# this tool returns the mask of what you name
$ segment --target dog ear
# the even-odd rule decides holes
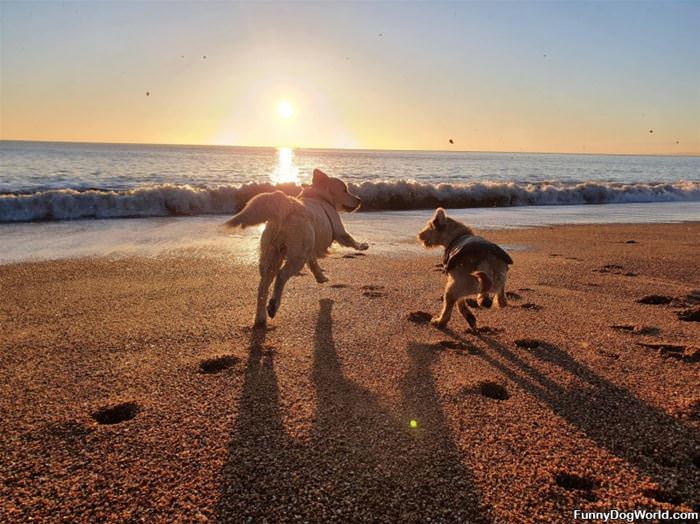
[[[445,225],[446,220],[446,216],[443,208],[437,208],[432,219],[432,223],[435,228],[439,229]]]
[[[321,187],[328,183],[329,177],[325,173],[318,169],[314,169],[312,177],[312,185],[314,186]]]

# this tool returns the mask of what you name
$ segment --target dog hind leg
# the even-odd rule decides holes
[[[495,287],[496,291],[497,289],[496,300],[496,305],[500,308],[506,307],[508,303],[506,294],[505,289],[507,277],[507,271],[496,272]]]
[[[328,278],[324,274],[322,269],[319,264],[317,259],[314,256],[307,261],[308,266],[315,278],[318,283],[323,283],[328,281]]]
[[[302,269],[305,263],[305,257],[301,256],[296,256],[292,257],[289,257],[277,274],[274,287],[273,295],[268,304],[267,308],[267,312],[270,318],[274,318],[281,304],[281,299],[284,288],[288,280]]]
[[[492,300],[489,294],[493,287],[493,279],[484,271],[476,271],[471,274],[479,281],[479,292],[477,296],[477,302],[480,307],[490,308],[492,304]]]
[[[477,323],[476,317],[471,311],[468,306],[465,298],[459,300],[457,305],[460,312],[472,329],[476,329]]]
[[[281,267],[284,257],[284,252],[267,241],[269,237],[264,234],[261,240],[261,255],[259,264],[260,280],[258,288],[256,310],[254,325],[258,327],[264,327],[266,324],[266,305],[270,286]]]

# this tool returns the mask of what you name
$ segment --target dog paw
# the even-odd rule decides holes
[[[329,280],[327,277],[323,276],[321,277],[316,277],[316,282],[320,284],[330,281]]]
[[[270,300],[268,304],[267,311],[270,318],[274,318],[278,309],[277,301],[274,299],[270,299]]]
[[[485,308],[489,308],[492,306],[493,302],[492,298],[490,296],[486,295],[481,295],[477,297],[477,304],[481,307]]]
[[[442,320],[439,316],[436,316],[431,318],[430,323],[434,326],[438,327],[439,328],[444,328],[446,324],[446,322]]]
[[[365,242],[361,243],[359,243],[356,247],[356,249],[360,251],[364,251],[368,249],[369,248],[369,244]]]

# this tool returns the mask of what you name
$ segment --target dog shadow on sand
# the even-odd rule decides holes
[[[642,401],[626,390],[601,377],[560,348],[547,342],[540,342],[539,347],[530,352],[542,365],[528,363],[509,347],[492,337],[481,334],[477,336],[491,351],[479,351],[478,357],[526,392],[545,404],[555,413],[582,431],[598,445],[624,460],[654,481],[658,486],[644,490],[643,495],[653,501],[675,505],[685,504],[696,511],[700,510],[700,461],[700,436],[695,429],[661,410]],[[565,388],[550,377],[547,368],[550,364],[583,382],[582,388]],[[443,331],[462,344],[472,342],[451,330]]]
[[[317,399],[317,406],[310,437],[303,440],[292,439],[285,431],[282,420],[273,354],[264,348],[264,331],[253,332],[238,414],[229,445],[229,457],[222,470],[222,482],[217,509],[217,521],[330,521],[445,522],[490,522],[489,512],[475,490],[470,472],[463,466],[462,455],[455,444],[439,402],[431,367],[437,356],[422,344],[408,344],[409,368],[400,385],[402,403],[400,411],[406,414],[405,422],[382,406],[374,394],[345,377],[332,333],[332,300],[322,299],[316,328],[311,376]],[[421,422],[417,429],[409,426],[410,418]]]

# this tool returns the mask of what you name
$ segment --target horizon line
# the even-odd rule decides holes
[[[294,150],[347,151],[386,152],[442,153],[467,154],[471,153],[518,154],[565,155],[612,156],[640,156],[661,157],[672,156],[695,157],[700,156],[700,152],[658,153],[616,153],[590,152],[526,151],[488,150],[459,150],[437,149],[395,149],[348,147],[313,147],[260,145],[210,144],[169,143],[149,142],[126,142],[71,140],[4,139],[3,139],[0,142],[27,142],[53,144],[74,144],[152,146],[203,147],[228,148],[271,149],[277,150],[287,148]]]

